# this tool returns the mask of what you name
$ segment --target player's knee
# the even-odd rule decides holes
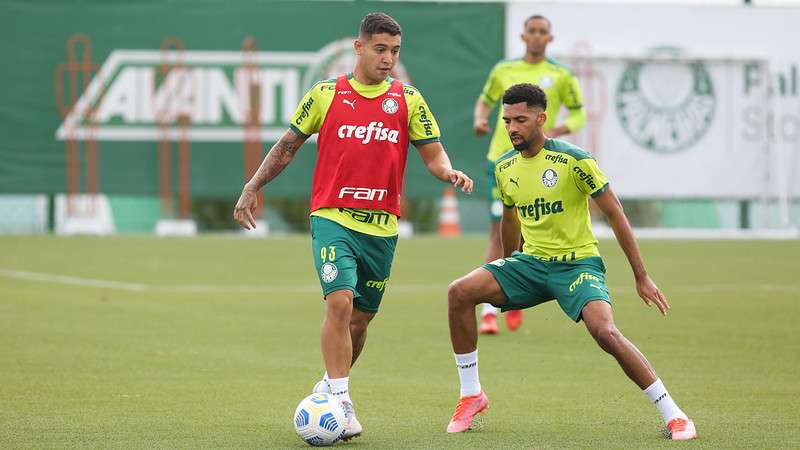
[[[612,324],[605,324],[592,330],[592,335],[600,347],[607,352],[613,353],[616,348],[618,348],[622,338],[622,336],[618,329]]]
[[[339,320],[345,320],[349,323],[353,308],[352,304],[353,300],[352,295],[349,291],[337,291],[337,292],[330,294],[326,297],[327,311],[327,316],[332,319]]]
[[[448,290],[448,303],[450,308],[457,308],[469,305],[469,294],[461,278],[450,283]]]

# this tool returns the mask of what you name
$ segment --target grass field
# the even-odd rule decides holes
[[[798,396],[800,392],[800,242],[643,242],[641,246],[652,276],[668,296],[673,309],[665,319],[637,299],[627,264],[614,242],[602,242],[618,326],[650,359],[678,403],[695,420],[701,439],[683,444],[663,440],[659,415],[610,357],[600,351],[581,325],[572,324],[553,302],[527,311],[521,330],[479,339],[481,380],[493,404],[481,430],[450,436],[443,432],[458,396],[458,379],[448,338],[445,295],[448,282],[479,264],[484,248],[483,237],[443,240],[430,237],[401,241],[380,315],[373,322],[364,354],[351,374],[351,390],[365,433],[361,438],[338,446],[351,449],[542,448],[800,448]],[[306,448],[293,431],[292,412],[323,372],[318,334],[324,310],[311,259],[308,237],[261,240],[209,237],[195,239],[2,237],[0,250],[0,448]]]

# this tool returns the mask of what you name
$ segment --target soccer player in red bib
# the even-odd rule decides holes
[[[409,142],[415,145],[429,173],[469,194],[474,182],[461,171],[454,170],[439,138],[439,128],[424,99],[417,89],[389,76],[400,55],[402,29],[394,19],[384,13],[370,13],[363,18],[358,39],[354,43],[356,62],[353,72],[316,83],[298,104],[289,129],[272,148],[255,174],[245,185],[235,208],[234,217],[244,228],[255,228],[256,192],[277,176],[291,161],[294,155],[310,135],[318,133],[318,155],[313,181],[310,211],[313,256],[327,308],[322,330],[321,344],[326,370],[322,380],[316,384],[313,391],[332,393],[343,402],[349,419],[343,439],[350,439],[363,433],[349,394],[349,372],[364,346],[368,324],[377,312],[388,282],[397,239],[397,221],[400,211],[403,178]]]

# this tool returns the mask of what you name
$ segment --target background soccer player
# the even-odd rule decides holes
[[[318,133],[318,156],[314,176],[310,209],[313,256],[327,308],[321,334],[321,344],[326,370],[323,380],[315,385],[315,391],[333,393],[344,403],[349,419],[344,440],[360,435],[362,428],[355,415],[349,392],[349,372],[364,346],[368,324],[377,312],[389,277],[397,239],[397,220],[409,141],[414,144],[429,172],[435,177],[467,192],[472,191],[472,180],[463,173],[453,169],[439,138],[438,126],[419,90],[388,77],[400,57],[401,27],[394,19],[384,13],[371,13],[363,18],[358,39],[354,43],[356,62],[353,72],[315,84],[298,105],[290,128],[272,148],[251,180],[245,185],[234,211],[234,217],[245,228],[255,227],[253,212],[256,205],[256,192],[280,173],[291,161],[295,153],[311,134]]]
[[[546,57],[546,47],[553,39],[550,20],[540,15],[533,15],[526,20],[521,38],[526,46],[526,53],[522,59],[498,62],[492,70],[475,105],[474,116],[474,130],[477,136],[481,136],[491,131],[488,125],[488,116],[506,89],[515,84],[527,82],[535,84],[544,90],[548,99],[547,120],[543,128],[548,137],[556,137],[580,130],[585,125],[586,115],[582,102],[582,96],[577,78],[572,74],[570,70],[553,59]],[[487,262],[500,258],[502,251],[499,234],[499,223],[502,212],[502,207],[494,181],[494,161],[512,147],[511,143],[502,122],[502,108],[499,108],[497,123],[487,155],[488,163],[487,177],[489,189],[490,229],[489,244],[486,257]],[[487,303],[482,310],[481,333],[493,334],[499,331],[496,319],[497,310]],[[512,330],[516,330],[522,322],[522,311],[511,311],[506,314],[507,327]],[[562,105],[566,107],[568,115],[564,123],[557,125],[556,121]]]
[[[648,274],[630,226],[619,202],[602,172],[589,154],[565,141],[546,138],[543,128],[547,120],[545,92],[532,84],[519,84],[508,88],[503,97],[503,119],[514,148],[497,160],[495,175],[504,207],[501,224],[501,235],[505,258],[484,265],[452,283],[448,292],[450,332],[461,384],[461,398],[447,428],[447,432],[462,432],[470,427],[474,415],[488,408],[488,398],[481,388],[478,375],[476,305],[487,299],[505,311],[527,308],[555,299],[564,312],[574,321],[581,321],[601,348],[615,358],[628,377],[636,383],[658,408],[666,424],[667,435],[675,440],[696,438],[694,425],[674,402],[647,359],[616,327],[605,280],[605,267],[598,250],[598,243],[592,232],[587,200],[591,196],[605,215],[633,270],[637,292],[647,305],[656,305],[663,315],[669,308],[667,301]],[[520,229],[525,240],[523,252],[516,251],[520,243]]]

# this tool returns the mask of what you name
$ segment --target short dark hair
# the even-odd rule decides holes
[[[360,36],[369,39],[374,34],[386,33],[392,36],[402,35],[402,29],[399,23],[393,18],[387,14],[379,12],[368,13],[362,20],[360,27]]]
[[[524,21],[523,28],[526,28],[528,23],[532,20],[539,19],[545,20],[548,25],[548,30],[552,31],[552,24],[550,20],[546,17],[542,15],[538,14],[535,14],[529,17]]]
[[[505,91],[502,100],[503,104],[515,104],[525,102],[528,107],[538,107],[545,111],[547,107],[547,101],[545,92],[538,86],[530,83],[519,83],[511,86]]]

